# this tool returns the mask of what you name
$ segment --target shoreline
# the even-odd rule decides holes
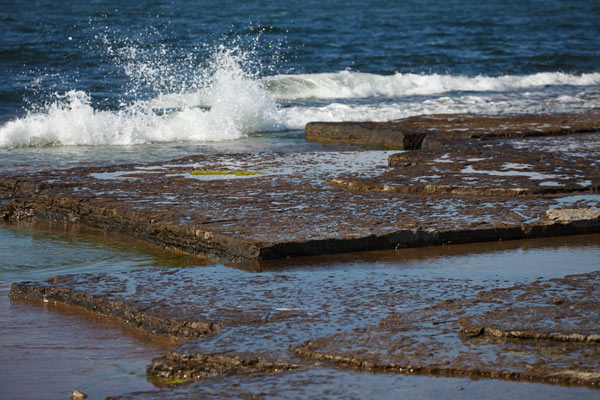
[[[418,150],[401,151],[337,148],[295,153],[275,152],[195,155],[162,162],[112,164],[100,162],[55,169],[40,167],[5,167],[0,170],[0,219],[15,226],[40,223],[76,231],[113,233],[173,252],[200,256],[197,267],[63,275],[41,282],[12,283],[10,299],[75,306],[113,318],[149,334],[184,342],[147,365],[147,379],[167,390],[126,395],[138,399],[197,390],[199,385],[232,376],[241,379],[292,379],[332,368],[336,380],[344,373],[439,377],[494,378],[504,383],[537,382],[596,390],[600,384],[600,376],[595,371],[599,333],[594,328],[600,315],[594,283],[600,278],[597,271],[581,271],[568,276],[521,281],[502,272],[501,254],[492,256],[505,283],[469,276],[409,277],[399,269],[379,262],[402,263],[402,251],[413,252],[426,261],[449,245],[463,244],[467,248],[496,248],[501,243],[529,239],[536,243],[577,242],[577,238],[588,238],[595,244],[600,232],[600,135],[594,127],[528,134],[511,128],[473,137],[459,127],[429,139],[425,135]],[[475,120],[470,116],[453,116],[472,125]],[[346,259],[355,259],[355,268],[348,271]],[[534,263],[550,262],[550,253]],[[439,125],[440,116],[426,118]],[[325,258],[332,263],[318,269]]]
[[[554,250],[546,249],[535,255],[535,243],[528,258],[506,259],[506,252],[486,253],[489,274],[479,272],[423,275],[417,271],[411,274],[396,267],[360,262],[350,271],[344,261],[322,268],[290,266],[270,272],[254,273],[223,266],[144,270],[57,276],[45,282],[23,282],[10,285],[10,299],[32,301],[42,304],[65,304],[117,319],[135,329],[182,343],[162,356],[157,356],[147,367],[147,373],[153,382],[175,389],[184,382],[190,391],[216,377],[235,376],[239,378],[279,379],[325,368],[336,368],[340,371],[445,377],[494,378],[506,383],[537,382],[597,389],[600,379],[593,371],[598,343],[595,328],[599,316],[595,286],[600,272],[575,273],[562,278],[534,278],[544,270],[539,266],[524,279],[504,273],[503,283],[485,277],[500,267],[525,268],[541,263],[561,265]],[[156,324],[139,323],[143,320],[186,326],[190,329],[156,330]],[[216,329],[198,336],[191,328],[211,325]],[[598,235],[591,235],[586,242],[599,244]],[[452,263],[452,257],[440,257],[438,263]],[[568,245],[555,243],[561,251],[568,251]],[[596,245],[587,250],[592,259]],[[452,357],[457,351],[464,355],[456,360]],[[468,251],[460,257],[468,260],[471,256]],[[425,265],[430,261],[424,257],[419,262]],[[244,301],[244,308],[234,307]],[[575,248],[569,259],[578,254]],[[571,245],[578,243],[573,236]]]

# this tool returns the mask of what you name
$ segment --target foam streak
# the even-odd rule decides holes
[[[496,77],[479,76],[473,77],[434,74],[426,75],[397,73],[393,75],[380,75],[348,71],[333,73],[290,75],[276,76],[265,78],[266,86],[275,98],[282,100],[339,99],[381,97],[397,97],[435,95],[457,91],[466,91],[481,92],[486,91],[501,92],[555,86],[569,85],[580,86],[600,85],[600,73],[593,73],[577,75],[567,74],[561,72],[543,73],[521,76],[508,75]]]

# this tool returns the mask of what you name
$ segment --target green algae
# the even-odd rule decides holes
[[[193,378],[189,378],[165,379],[165,378],[153,375],[145,375],[147,380],[156,384],[162,387],[167,386],[171,386],[180,385],[193,381]]]
[[[185,383],[191,381],[191,379],[172,379],[174,380],[165,381],[164,383],[167,385],[176,385]]]
[[[236,171],[214,170],[194,170],[189,173],[192,175],[225,175],[246,176],[250,176],[254,175],[265,174],[264,172],[252,171]]]

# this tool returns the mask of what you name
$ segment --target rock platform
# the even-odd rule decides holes
[[[306,140],[321,142],[342,142],[375,146],[387,149],[410,150],[440,148],[452,143],[473,139],[516,138],[563,135],[578,133],[598,132],[600,128],[600,111],[596,109],[584,113],[576,114],[561,113],[549,114],[493,115],[461,114],[442,114],[415,116],[388,122],[312,122],[306,125]]]
[[[148,364],[148,376],[169,390],[132,394],[123,398],[175,398],[216,389],[216,398],[232,394],[220,386],[230,375],[260,385],[273,376],[285,376],[293,390],[311,387],[303,382],[317,375],[319,380],[350,379],[374,372],[442,377],[486,378],[598,388],[599,380],[600,271],[508,284],[456,276],[428,278],[391,266],[344,260],[363,251],[391,250],[395,264],[405,253],[424,246],[425,259],[454,244],[487,242],[491,246],[518,239],[558,237],[561,245],[576,235],[600,233],[600,137],[597,111],[582,114],[493,117],[466,115],[420,117],[387,124],[368,123],[369,135],[380,137],[380,143],[352,139],[355,123],[328,125],[345,134],[349,142],[416,150],[350,149],[333,144],[303,152],[263,152],[198,155],[160,162],[144,163],[99,162],[58,167],[18,165],[0,167],[0,219],[11,221],[44,221],[54,224],[79,224],[120,234],[161,247],[209,258],[208,266],[59,276],[46,281],[13,283],[10,298],[68,304],[119,319],[130,326],[152,334],[170,336],[186,342]],[[412,128],[402,134],[402,146],[386,144],[392,129]],[[316,127],[326,125],[308,124],[307,139],[313,139]],[[356,373],[348,379],[339,369]],[[307,256],[321,256],[313,265]],[[201,383],[174,389],[176,385]]]
[[[530,284],[478,292],[475,297],[464,299],[448,299],[421,309],[389,316],[377,325],[347,334],[338,334],[308,342],[296,349],[300,356],[318,360],[326,360],[337,365],[371,371],[381,371],[448,376],[486,377],[596,386],[600,383],[600,374],[597,367],[600,338],[599,329],[598,297],[595,288],[600,272],[543,281],[536,281]]]
[[[361,149],[337,151],[335,146],[319,151],[297,153],[257,152],[253,153],[197,155],[158,163],[119,164],[84,164],[60,168],[19,166],[0,168],[0,218],[7,220],[33,219],[81,224],[127,235],[157,245],[222,261],[233,262],[435,245],[516,239],[599,232],[600,138],[594,125],[586,125],[597,113],[553,116],[543,136],[514,135],[513,119],[542,122],[543,116],[498,117],[452,116],[458,120],[469,119],[469,131],[476,129],[485,140],[461,133],[454,138],[455,127],[444,132],[455,139],[442,147],[404,152]],[[561,121],[561,131],[552,130],[554,120]],[[494,121],[494,129],[487,131],[490,118]]]
[[[521,284],[457,274],[431,276],[401,268],[397,264],[379,265],[347,260],[323,267],[273,269],[257,273],[221,266],[207,266],[171,269],[149,269],[132,271],[58,276],[44,282],[19,282],[10,287],[11,298],[72,305],[118,318],[132,327],[186,341],[165,355],[152,360],[147,369],[149,378],[167,386],[200,380],[199,386],[187,388],[191,394],[208,379],[231,376],[247,377],[282,375],[333,368],[362,372],[471,378],[492,378],[517,381],[573,385],[595,388],[600,384],[598,369],[600,306],[599,290],[600,271],[571,275],[562,278],[529,280]],[[500,268],[505,262],[501,253],[486,260]],[[598,244],[598,235],[589,238]]]

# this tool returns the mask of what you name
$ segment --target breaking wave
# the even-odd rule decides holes
[[[101,110],[94,108],[91,96],[83,91],[73,90],[60,94],[54,94],[53,99],[38,110],[29,112],[25,117],[10,121],[0,127],[0,147],[31,147],[61,145],[126,145],[168,142],[193,142],[220,141],[237,139],[252,132],[271,129],[277,104],[255,76],[244,69],[244,53],[237,48],[229,49],[219,45],[207,68],[199,72],[189,84],[195,91],[183,94],[161,94],[149,100],[135,100],[128,104],[121,104],[118,110]],[[153,75],[147,70],[135,65],[127,65],[126,71],[137,80],[145,70],[145,80]],[[162,70],[155,73],[156,80],[145,84],[164,82],[164,77],[159,74]]]
[[[162,86],[155,97],[145,100],[134,100],[127,104],[121,104],[117,110],[103,110],[95,108],[90,94],[75,90],[56,95],[41,110],[31,111],[24,117],[10,121],[0,127],[0,148],[66,145],[126,145],[171,142],[199,142],[234,140],[255,132],[300,129],[309,121],[375,120],[380,122],[420,114],[471,112],[480,113],[576,111],[600,106],[600,73],[577,74],[553,73],[539,73],[525,76],[471,77],[433,74],[427,75],[408,74],[380,75],[348,71],[314,74],[259,76],[255,73],[249,73],[245,67],[248,55],[239,49],[219,46],[205,69],[196,72],[187,84],[174,91]],[[139,81],[152,76],[146,64],[128,65],[124,69]],[[154,71],[160,82],[170,81],[168,68]],[[149,85],[146,80],[138,85]]]
[[[472,77],[432,74],[426,75],[407,73],[397,73],[393,75],[381,75],[348,71],[333,73],[273,76],[265,79],[265,85],[277,100],[341,99],[381,97],[395,97],[437,95],[456,91],[467,92],[481,92],[485,91],[502,92],[527,89],[533,89],[551,86],[588,86],[600,84],[600,73],[592,73],[576,75],[559,72],[543,73],[521,76],[508,75],[496,77],[480,76]]]

